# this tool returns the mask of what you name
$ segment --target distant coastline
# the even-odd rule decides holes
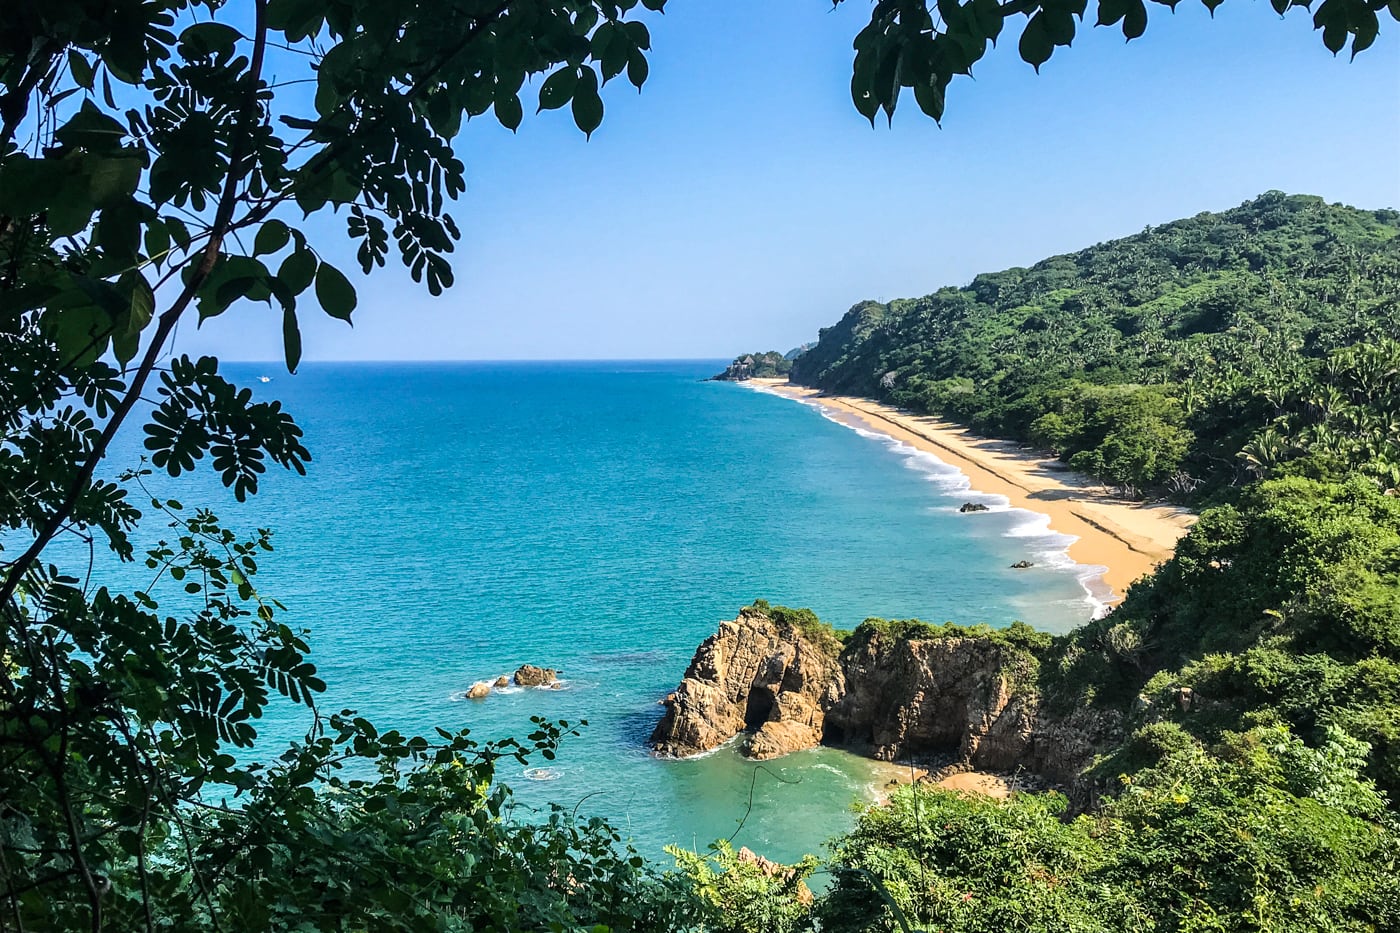
[[[973,491],[1006,497],[1010,506],[1049,516],[1049,530],[1076,538],[1068,547],[1069,557],[1079,564],[1105,568],[1100,578],[1112,592],[1106,601],[1110,606],[1120,601],[1130,585],[1173,554],[1176,543],[1196,519],[1188,509],[1157,503],[1137,503],[1115,497],[1090,478],[1069,471],[1036,452],[1020,448],[1016,443],[977,437],[958,425],[887,406],[865,398],[824,395],[818,390],[792,384],[783,379],[749,379],[740,385],[821,407],[857,422],[861,427],[895,439],[934,456],[968,476]]]

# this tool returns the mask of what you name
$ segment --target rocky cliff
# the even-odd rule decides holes
[[[884,760],[951,755],[959,764],[990,771],[1022,769],[1060,783],[1073,783],[1095,752],[1120,734],[1121,722],[1082,710],[1066,717],[1050,716],[1043,708],[1034,687],[1038,662],[1034,649],[1005,637],[953,628],[863,625],[842,644],[827,630],[785,621],[784,611],[749,606],[699,647],[652,738],[653,747],[663,755],[684,756],[710,750],[745,732],[744,754],[766,759],[821,743],[845,747]]]
[[[721,623],[719,630],[701,644],[676,691],[665,699],[666,711],[651,738],[652,745],[661,754],[682,757],[713,749],[746,730],[745,754],[762,760],[818,744],[822,736],[825,694],[837,673],[836,660],[829,648],[808,637],[793,623],[774,618],[759,609],[745,608],[735,620]]]

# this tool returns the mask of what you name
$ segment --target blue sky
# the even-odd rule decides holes
[[[860,299],[912,296],[1206,210],[1229,208],[1267,189],[1313,194],[1363,207],[1400,207],[1400,25],[1384,17],[1381,39],[1353,62],[1327,54],[1304,12],[1280,19],[1263,0],[1226,2],[1211,20],[1199,4],[1183,3],[1176,14],[1153,4],[1147,35],[1129,44],[1111,28],[1090,29],[1036,73],[1018,59],[1010,34],[977,68],[975,80],[954,82],[942,129],[906,102],[890,129],[881,119],[873,130],[849,103],[850,41],[868,17],[868,5],[852,0],[833,11],[821,0],[671,0],[666,15],[648,19],[653,39],[651,79],[640,96],[620,78],[605,89],[606,119],[589,142],[572,127],[566,110],[529,117],[515,135],[486,119],[471,121],[458,142],[471,185],[453,212],[465,234],[455,257],[457,286],[435,299],[395,268],[353,278],[361,293],[354,326],[303,314],[306,360],[648,358],[729,357],[745,350],[795,347]],[[243,305],[197,329],[183,325],[176,349],[234,359],[281,359],[279,318],[262,306]],[[340,240],[338,223],[326,226],[323,242]],[[347,251],[327,250],[353,268]]]

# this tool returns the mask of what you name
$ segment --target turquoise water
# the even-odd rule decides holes
[[[649,756],[645,742],[698,643],[753,598],[812,608],[833,624],[850,628],[869,615],[1006,624],[1017,618],[1057,631],[1085,621],[1093,610],[1077,568],[1056,552],[1065,545],[1020,511],[957,514],[969,495],[960,476],[927,457],[829,419],[810,406],[732,385],[699,381],[723,365],[712,361],[672,363],[308,365],[294,378],[268,364],[229,366],[234,377],[284,401],[305,430],[314,459],[309,476],[270,475],[257,499],[238,507],[210,476],[160,481],[157,492],[215,507],[230,526],[276,528],[277,553],[264,561],[258,587],[288,605],[287,622],[312,629],[317,663],[331,687],[324,708],[355,707],[381,725],[413,732],[469,726],[481,739],[526,733],[530,716],[590,720],[582,736],[569,741],[543,781],[510,766],[502,774],[526,807],[556,802],[613,818],[648,857],[669,841],[699,847],[731,833],[753,805],[734,841],[780,859],[795,858],[851,824],[850,803],[868,798],[882,773],[870,763],[833,749],[800,753],[759,768],[728,749],[691,761],[664,761]],[[525,661],[564,670],[568,689],[518,691],[469,702],[460,696],[471,683],[509,672]],[[304,713],[284,707],[262,724],[267,742],[291,738],[306,728]],[[111,469],[132,465],[140,442],[115,450]],[[1038,567],[1014,572],[1007,565],[1029,555]]]

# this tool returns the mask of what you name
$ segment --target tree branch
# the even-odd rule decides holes
[[[12,564],[0,592],[0,603],[8,602],[13,596],[21,579],[58,532],[89,485],[98,463],[102,460],[113,438],[139,398],[174,328],[216,263],[236,205],[239,186],[250,170],[248,146],[253,122],[259,109],[258,95],[266,45],[266,0],[257,0],[255,12],[255,39],[248,74],[249,85],[242,130],[236,140],[229,164],[230,168],[207,242],[192,276],[170,308],[160,316],[156,330],[122,400],[113,412],[98,441],[75,477],[64,500],[44,525],[29,548]]]

